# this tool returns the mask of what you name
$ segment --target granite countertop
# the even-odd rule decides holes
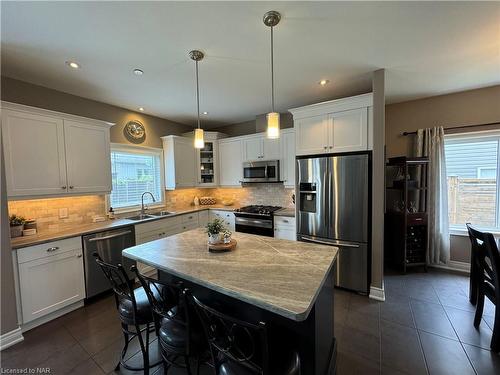
[[[163,219],[183,214],[211,209],[232,211],[240,207],[238,205],[226,206],[219,204],[211,205],[190,206],[168,205],[160,209],[153,210],[149,213],[159,212],[161,210],[172,212],[172,214],[167,216],[152,218],[141,220],[129,220],[125,218],[119,218],[112,220],[107,220],[103,222],[82,224],[77,224],[71,227],[62,230],[41,232],[35,235],[29,236],[24,236],[11,239],[11,246],[13,250],[21,248],[67,238],[118,228],[131,225],[136,225],[141,223]],[[121,216],[133,216],[136,214],[132,212]]]
[[[207,251],[207,236],[201,228],[189,231],[129,248],[123,251],[123,255],[179,277],[199,284],[221,293],[249,303],[296,321],[302,321],[306,319],[326,278],[336,259],[338,247],[294,241],[284,240],[236,232],[232,237],[238,241],[236,249],[231,252],[214,254]]]
[[[295,208],[283,208],[275,212],[275,216],[282,216],[291,217],[295,217]]]

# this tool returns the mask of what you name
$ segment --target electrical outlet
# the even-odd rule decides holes
[[[59,211],[59,218],[61,219],[68,218],[68,208],[60,208]]]

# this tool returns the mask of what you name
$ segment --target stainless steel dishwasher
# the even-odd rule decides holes
[[[130,267],[136,263],[128,258],[122,258],[122,250],[135,245],[135,234],[133,225],[118,229],[90,234],[83,237],[85,272],[86,299],[88,299],[111,289],[111,285],[96,262],[93,253],[97,252],[104,261],[113,264],[122,264],[132,280],[134,275],[130,271]]]

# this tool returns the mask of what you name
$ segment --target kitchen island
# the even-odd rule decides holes
[[[240,233],[235,233],[233,237],[239,243],[234,251],[227,253],[208,253],[207,248],[207,237],[203,229],[196,229],[147,243],[124,250],[123,255],[156,268],[159,272],[160,279],[168,281],[181,280],[202,301],[241,319],[253,322],[264,321],[268,326],[271,360],[273,351],[286,345],[298,351],[302,361],[302,374],[330,374],[335,372],[336,348],[333,329],[333,280],[338,249],[335,247],[295,241],[279,240],[273,238]]]

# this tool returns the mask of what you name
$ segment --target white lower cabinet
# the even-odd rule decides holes
[[[76,237],[20,249],[17,250],[19,285],[23,325],[77,302],[82,301],[85,297],[84,267],[83,263],[81,237]]]
[[[296,231],[296,222],[295,217],[281,216],[274,216],[274,237],[278,239],[297,240]]]
[[[224,221],[224,225],[231,231],[234,232],[235,230],[235,218],[234,213],[230,211],[220,210],[210,210],[209,215],[209,219],[212,220],[216,218],[222,219]]]

